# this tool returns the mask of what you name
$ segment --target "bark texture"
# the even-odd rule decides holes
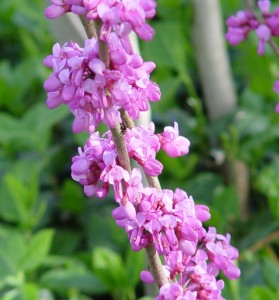
[[[211,121],[223,116],[232,111],[236,105],[236,95],[234,89],[228,58],[225,46],[224,35],[222,24],[220,5],[218,0],[194,0],[195,16],[195,22],[194,39],[197,61],[209,117]]]

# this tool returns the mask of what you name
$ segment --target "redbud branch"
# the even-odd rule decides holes
[[[130,116],[129,115],[126,110],[121,109],[121,115],[122,121],[125,125],[127,129],[128,128],[130,129],[135,127],[134,123]],[[146,174],[145,175],[145,176],[149,186],[155,188],[160,191],[161,190],[161,186],[159,181],[158,178],[159,177],[153,177]]]
[[[266,245],[270,244],[271,243],[279,238],[279,230],[276,231],[265,237],[259,241],[258,241],[253,245],[249,248],[247,249],[251,252],[254,253],[256,252]]]
[[[153,244],[144,249],[148,260],[149,269],[159,287],[169,282],[164,272],[160,258]],[[115,128],[110,128],[113,138],[116,150],[120,165],[131,174],[131,168],[130,161],[126,146],[125,137],[122,131],[119,123],[117,123]],[[105,63],[106,67],[109,67],[109,50],[107,44],[100,40],[99,33],[100,35],[101,22],[97,21],[93,22],[89,22],[85,17],[81,17],[81,21],[84,27],[88,37],[91,38],[94,36],[98,38],[99,54],[100,59]],[[131,128],[135,127],[134,123],[126,111],[122,109],[121,114],[122,121],[126,128]],[[161,190],[160,184],[158,178],[145,175],[150,187],[151,187]]]
[[[99,35],[101,23],[97,21],[93,22],[94,21],[89,21],[84,17],[80,17],[83,26],[85,30],[88,37],[89,38],[95,37],[98,38],[99,54],[100,59],[104,62],[107,68],[109,67],[109,51],[106,43],[100,40]],[[130,173],[131,172],[130,161],[126,147],[125,140],[118,122],[114,128],[110,128],[113,138],[117,153],[120,165],[126,170]]]
[[[271,47],[276,55],[277,56],[279,57],[279,49],[273,40],[274,39],[270,39],[268,42]]]
[[[80,17],[80,19],[85,30],[88,37],[89,38],[97,37],[97,35],[95,25],[93,21],[89,21],[88,19],[84,17]]]
[[[109,49],[107,43],[103,42],[100,38],[100,32],[102,24],[99,20],[97,20],[94,22],[96,27],[98,42],[99,52],[99,56],[101,60],[105,63],[105,64],[108,69],[110,64],[109,55]]]
[[[117,123],[115,128],[110,128],[113,138],[116,149],[118,159],[121,166],[130,173],[131,173],[131,169],[129,156],[127,150],[125,141],[125,137],[123,133],[119,124],[118,125]]]
[[[109,67],[109,54],[107,44],[100,40],[98,35],[100,31],[101,27],[101,21],[89,21],[84,17],[80,17],[82,23],[85,29],[86,33],[89,38],[96,37],[98,38],[99,52],[99,56],[101,60],[105,63],[106,67]],[[124,137],[122,134],[120,125],[118,123],[115,128],[110,128],[116,148],[120,164],[123,168],[130,172],[131,172],[130,162],[128,154],[126,149],[126,145]],[[121,117],[122,121],[126,127],[130,129],[135,127],[134,123],[126,111],[122,109],[121,112]],[[161,190],[160,181],[159,183],[158,177],[149,176],[145,174],[147,182],[148,182],[149,186]]]

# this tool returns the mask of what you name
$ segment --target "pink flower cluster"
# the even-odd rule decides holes
[[[193,199],[180,189],[176,189],[174,193],[169,190],[164,190],[159,194],[153,191],[147,199],[144,195],[144,209],[142,204],[138,205],[140,213],[137,213],[136,220],[126,222],[126,229],[131,236],[130,241],[139,243],[141,240],[144,247],[150,238],[155,245],[158,252],[164,255],[165,264],[164,269],[167,276],[171,279],[171,283],[166,284],[161,287],[159,296],[155,299],[161,300],[168,299],[223,299],[221,294],[224,284],[222,280],[216,281],[220,269],[230,279],[235,279],[239,277],[240,272],[233,262],[238,256],[238,251],[230,245],[230,235],[224,236],[217,234],[215,229],[211,227],[207,231],[203,228],[202,223],[210,218],[209,209],[205,206],[195,205]],[[142,271],[141,276],[142,280],[148,283],[155,282],[151,274],[147,271]],[[138,243],[135,249],[138,250]],[[145,204],[146,200],[149,205]],[[139,230],[143,227],[143,231]]]
[[[142,58],[137,53],[127,54],[120,41],[117,35],[110,33],[108,41],[110,48],[110,58],[111,64],[110,68],[106,68],[105,64],[99,57],[97,40],[93,38],[86,41],[84,48],[80,48],[76,43],[70,42],[62,46],[55,44],[53,48],[53,54],[45,58],[44,63],[47,67],[52,68],[53,72],[45,82],[44,87],[47,92],[47,104],[49,108],[54,108],[63,103],[67,105],[75,116],[73,127],[73,131],[77,133],[86,130],[90,132],[94,131],[101,121],[110,127],[115,127],[116,121],[121,122],[119,110],[122,108],[126,110],[133,119],[138,119],[140,111],[147,111],[149,108],[149,100],[157,102],[160,98],[160,91],[158,86],[148,78],[155,66],[153,62],[143,62]]]
[[[140,38],[147,40],[151,40],[154,34],[154,31],[152,27],[146,23],[146,20],[154,17],[155,13],[156,2],[153,0],[96,0],[51,0],[51,5],[45,9],[45,17],[52,19],[59,17],[64,14],[70,12],[80,15],[85,15],[90,20],[99,20],[102,22],[101,35],[102,39],[106,41],[107,33],[112,31],[116,32],[119,36],[127,36],[132,30],[136,32]]]
[[[190,256],[182,251],[173,251],[167,256],[165,256],[165,270],[169,275],[173,282],[162,286],[157,300],[176,299],[197,299],[202,300],[213,299],[220,300],[224,299],[221,295],[221,291],[224,286],[223,280],[216,280],[220,269],[229,279],[235,279],[239,277],[240,273],[239,269],[232,263],[238,256],[238,250],[230,245],[230,235],[224,236],[217,234],[215,229],[210,227],[207,232],[204,232],[198,243],[194,254]],[[143,279],[147,276],[149,274],[144,274]]]
[[[109,131],[100,137],[98,132],[93,132],[90,136],[85,145],[83,150],[79,147],[79,155],[74,157],[72,161],[72,178],[84,186],[84,191],[87,196],[91,196],[95,195],[101,198],[106,196],[109,190],[109,183],[115,186],[120,183],[115,182],[113,176],[117,176],[117,181],[126,180],[126,187],[130,178],[126,171],[120,167],[117,161],[117,156],[113,140]],[[163,135],[170,135],[173,137],[171,141],[167,141],[160,138],[163,134],[154,134],[155,127],[151,122],[147,129],[140,127],[136,127],[132,129],[127,129],[125,136],[126,144],[129,156],[139,164],[149,176],[157,176],[162,173],[163,165],[156,159],[156,155],[160,148],[165,151],[164,147],[172,142],[172,147],[169,148],[167,153],[172,157],[176,157],[188,153],[190,142],[184,137],[178,135],[178,126],[176,122],[174,127],[166,126]],[[120,190],[122,190],[121,186],[117,187],[116,200],[119,203],[123,194],[122,192],[118,195]]]
[[[73,132],[80,132],[86,130],[90,135],[84,147],[78,149],[78,155],[73,156],[71,170],[72,178],[84,186],[84,192],[88,197],[96,196],[103,199],[112,185],[117,206],[112,213],[117,225],[125,229],[129,238],[132,249],[138,251],[153,244],[158,253],[164,257],[164,270],[170,282],[161,287],[157,300],[178,299],[199,300],[212,299],[223,299],[221,293],[224,283],[216,278],[221,270],[230,280],[237,278],[240,272],[233,262],[238,256],[238,251],[230,245],[230,236],[217,235],[214,228],[205,229],[202,224],[210,218],[209,207],[195,204],[193,199],[182,190],[158,190],[153,187],[144,187],[142,181],[142,171],[136,167],[130,172],[122,167],[111,131],[107,132],[101,136],[95,129],[102,122],[111,129],[122,122],[120,110],[125,112],[133,119],[137,119],[140,112],[149,110],[149,101],[158,101],[160,97],[160,89],[149,77],[156,65],[152,62],[144,62],[140,55],[135,54],[129,42],[128,35],[133,29],[141,38],[148,40],[153,37],[154,31],[145,21],[154,16],[156,3],[152,0],[51,0],[51,4],[44,13],[49,18],[56,18],[70,11],[91,20],[97,20],[102,23],[98,38],[107,44],[109,52],[109,63],[101,61],[97,38],[87,39],[83,48],[72,42],[67,43],[61,47],[58,43],[54,45],[52,54],[45,58],[44,64],[53,70],[50,76],[45,82],[44,87],[47,93],[47,106],[51,109],[65,103],[74,115]],[[190,143],[188,139],[179,135],[178,124],[175,122],[173,127],[167,125],[162,133],[155,133],[155,126],[151,122],[147,128],[141,127],[128,128],[123,121],[122,133],[129,158],[137,162],[147,176],[159,176],[164,167],[155,157],[160,148],[172,158],[188,154]],[[149,271],[143,271],[141,278],[147,282],[155,281]]]
[[[238,251],[230,245],[230,237],[217,234],[214,228],[205,229],[202,224],[211,217],[207,206],[195,204],[192,198],[187,195],[183,190],[177,189],[173,191],[165,189],[160,191],[154,188],[143,186],[141,171],[135,167],[130,174],[119,165],[112,138],[109,132],[100,137],[98,133],[94,131],[88,140],[83,150],[79,148],[79,155],[73,158],[72,171],[72,178],[84,185],[84,190],[87,195],[102,197],[106,196],[111,184],[114,190],[115,200],[119,205],[112,213],[117,225],[125,229],[128,235],[133,250],[138,251],[153,244],[159,254],[164,256],[165,265],[164,269],[171,282],[161,287],[159,296],[155,299],[222,299],[221,292],[224,285],[223,280],[216,280],[220,270],[230,279],[235,279],[239,277],[240,272],[233,262],[238,256]],[[129,156],[133,158],[144,168],[149,159],[149,152],[156,153],[162,146],[168,143],[162,136],[173,137],[168,141],[174,141],[170,156],[175,156],[179,153],[187,153],[189,144],[185,138],[184,142],[179,142],[183,137],[179,136],[177,124],[173,127],[165,127],[163,134],[155,134],[153,122],[147,128],[139,127],[127,130],[125,137]],[[142,280],[149,283],[155,281],[149,271],[143,271],[141,276]],[[156,161],[155,156],[151,157],[152,164]]]
[[[258,18],[258,16],[250,11],[241,11],[237,12],[235,16],[229,17],[227,21],[228,30],[226,34],[226,38],[231,45],[236,45],[246,39],[248,35],[251,31],[255,31],[259,41],[258,46],[258,54],[263,55],[265,50],[265,46],[272,37],[279,37],[279,7],[276,7],[274,11],[270,13],[270,0],[258,0],[257,4],[261,14],[261,19]],[[274,83],[274,90],[279,96],[279,80]],[[279,101],[275,108],[275,112],[279,113]]]
[[[240,11],[234,16],[229,17],[227,21],[228,31],[226,34],[226,38],[231,45],[236,45],[245,39],[251,31],[255,31],[259,41],[258,52],[259,55],[263,55],[266,43],[269,41],[272,36],[279,37],[279,6],[272,12],[270,12],[270,0],[259,0],[257,3],[261,13],[261,21],[253,12],[247,11]]]

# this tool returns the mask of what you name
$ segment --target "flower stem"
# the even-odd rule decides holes
[[[150,271],[159,287],[169,282],[164,272],[160,258],[153,244],[152,244],[145,248],[146,254]],[[89,38],[91,38],[94,36],[98,38],[99,54],[100,59],[104,62],[107,68],[108,68],[110,64],[109,57],[109,50],[107,44],[100,40],[100,33],[101,23],[100,21],[90,22],[84,17],[81,17],[81,21]],[[113,138],[116,149],[119,162],[122,167],[129,172],[131,172],[131,168],[130,161],[126,146],[125,137],[121,129],[120,124],[117,123],[115,128],[110,128]],[[120,112],[123,124],[128,128],[132,128],[135,126],[132,120],[126,111],[122,109]],[[160,184],[158,178],[149,176],[145,175],[150,187],[153,187],[159,190],[161,190]]]

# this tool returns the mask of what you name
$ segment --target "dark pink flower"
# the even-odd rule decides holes
[[[171,157],[175,157],[182,156],[188,153],[189,149],[190,143],[188,139],[182,136],[179,136],[179,131],[177,122],[174,122],[174,127],[172,127],[168,126],[164,128],[164,132],[163,133],[158,135],[160,140],[161,148]]]
[[[271,32],[268,26],[264,24],[261,24],[255,31],[259,40],[258,53],[259,55],[263,55],[264,53],[264,49],[266,44],[269,40],[271,36]]]

